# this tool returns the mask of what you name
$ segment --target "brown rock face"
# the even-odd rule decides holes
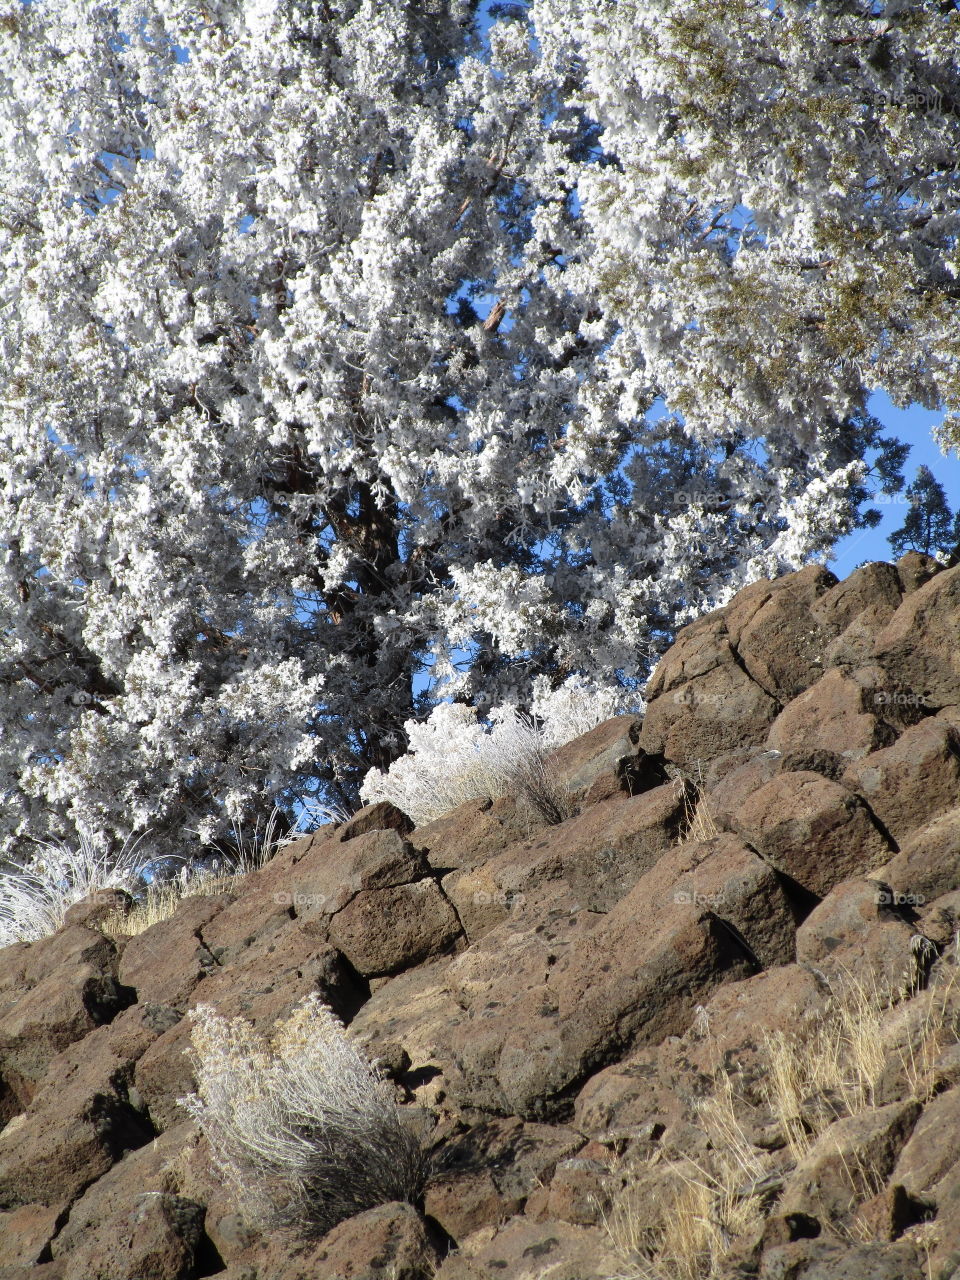
[[[822,896],[843,879],[880,866],[891,855],[891,847],[860,799],[847,789],[813,772],[782,773],[760,788],[747,800],[735,821],[739,834],[776,868],[811,893]]]
[[[838,1225],[851,1219],[857,1207],[876,1194],[869,1181],[888,1178],[917,1121],[921,1108],[915,1099],[869,1110],[838,1120],[825,1131],[792,1173],[785,1187],[778,1209],[778,1213],[804,1212],[826,1225]]]
[[[960,807],[956,807],[915,831],[907,840],[899,852],[882,870],[883,878],[912,905],[921,906],[960,888]]]
[[[609,799],[620,793],[638,794],[662,780],[662,770],[639,746],[642,719],[632,715],[622,715],[611,719],[552,753],[546,765],[567,792],[573,804],[588,805]]]
[[[22,1106],[29,1102],[55,1054],[112,1018],[130,1003],[135,994],[125,989],[117,979],[118,949],[99,932],[80,925],[69,925],[52,937],[0,951],[0,1078]]]
[[[417,849],[423,852],[431,869],[439,874],[460,868],[471,869],[480,865],[512,845],[531,835],[529,816],[520,814],[516,800],[506,797],[495,801],[483,799],[469,801],[444,816],[416,829],[412,840]]]
[[[941,719],[926,719],[906,730],[895,744],[884,750],[875,751],[849,766],[844,775],[844,784],[862,796],[893,839],[902,847],[912,834],[934,818],[957,807],[960,796],[960,732]]]
[[[675,763],[687,767],[713,758],[725,751],[762,744],[782,707],[818,680],[824,671],[824,648],[838,633],[844,614],[815,616],[812,608],[836,583],[835,576],[816,566],[773,582],[761,581],[741,591],[729,605],[681,630],[674,645],[661,662],[648,685],[649,703],[640,742],[647,751],[662,753]]]
[[[182,902],[173,918],[158,923],[126,942],[119,966],[120,982],[136,991],[138,999],[185,1009],[191,993],[202,980],[218,968],[218,960],[204,940],[203,930],[232,900],[228,897],[192,897]]]
[[[358,973],[366,977],[387,975],[443,953],[453,947],[462,934],[460,922],[446,897],[432,880],[422,880],[415,883],[359,893],[330,923],[330,937]]]
[[[883,563],[873,563],[865,565],[824,593],[812,606],[811,614],[820,625],[836,637],[826,645],[823,656],[825,667],[857,667],[871,661],[875,636],[895,613],[901,602],[904,589],[895,565]]]
[[[956,642],[960,631],[960,566],[938,573],[906,597],[891,620],[878,635],[875,646],[875,659],[898,685],[905,686],[921,705],[933,710],[960,704],[960,645]]]
[[[949,1280],[960,1275],[960,970],[956,942],[960,927],[960,572],[913,554],[894,565],[866,565],[840,584],[818,567],[744,589],[723,609],[684,628],[649,682],[647,716],[618,716],[554,753],[549,764],[571,815],[549,826],[517,797],[470,802],[419,829],[387,802],[290,844],[222,896],[186,899],[172,916],[138,936],[107,938],[104,902],[78,903],[57,936],[0,950],[0,1280],[574,1280],[680,1273],[675,1257],[647,1257],[675,1216],[682,1173],[736,1163],[737,1210],[756,1208],[756,1225],[742,1235],[719,1199],[679,1211],[714,1228],[730,1249],[711,1271],[720,1280]],[[393,1088],[405,1126],[421,1141],[431,1171],[420,1203],[379,1205],[318,1238],[306,1224],[270,1234],[243,1220],[215,1149],[177,1102],[195,1087],[188,1012],[200,1002],[268,1033],[313,992],[336,1011]],[[843,1001],[859,982],[877,1000],[826,1044]],[[793,1063],[775,1107],[770,1036]],[[796,1117],[809,1127],[812,1146],[799,1163],[789,1139]]]
[[[113,1165],[126,1151],[141,1146],[154,1135],[131,1089],[134,1064],[157,1033],[149,1028],[149,1020],[131,1012],[134,1023],[127,1037],[123,1025],[99,1028],[89,1034],[81,1044],[72,1045],[51,1061],[45,1080],[25,1112],[11,1120],[0,1133],[0,1208],[8,1209],[33,1203],[56,1207],[72,1200]]]
[[[819,566],[811,567],[772,582],[758,583],[741,591],[730,604],[728,624],[733,634],[739,657],[751,677],[781,704],[795,698],[819,678],[823,670],[823,647],[836,631],[815,613],[815,605],[838,582],[833,574]]]
[[[663,673],[660,681],[667,687],[649,702],[641,739],[643,748],[652,753],[660,753],[679,765],[691,767],[724,751],[763,743],[771,724],[780,710],[780,705],[736,663],[729,641],[724,637],[719,643],[727,649],[727,661],[717,661],[704,672],[687,679],[681,679],[688,669],[696,669],[700,664],[692,660],[687,664],[678,658],[676,668]],[[701,637],[693,636],[688,645],[692,648]],[[716,656],[717,651],[711,642],[710,657]]]
[[[787,705],[771,726],[767,740],[767,747],[781,752],[821,750],[833,752],[847,759],[857,759],[896,740],[896,732],[875,713],[878,709],[873,692],[840,668],[834,668],[823,675],[817,682]]]
[[[552,938],[540,930],[533,934],[499,926],[450,966],[449,979],[453,993],[469,1018],[451,1031],[451,1046],[459,1078],[450,1083],[468,1105],[535,1118],[565,1113],[568,1099],[587,1075],[636,1043],[654,1042],[683,1028],[694,1004],[719,982],[745,976],[758,962],[757,952],[785,954],[792,946],[792,919],[776,876],[751,852],[729,838],[704,845],[683,845],[661,860],[602,920],[591,927],[573,926]]]

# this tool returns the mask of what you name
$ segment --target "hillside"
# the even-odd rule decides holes
[[[895,564],[869,564],[839,583],[822,567],[755,584],[681,632],[651,681],[645,718],[617,717],[559,750],[552,762],[570,817],[547,826],[521,798],[471,802],[420,829],[386,802],[289,845],[227,894],[186,898],[173,916],[136,935],[123,932],[124,897],[76,905],[56,936],[0,950],[0,1280],[475,1280],[750,1277],[772,1280],[949,1280],[960,1272],[960,574],[913,552]],[[242,1218],[202,1134],[176,1100],[194,1089],[188,1010],[201,1003],[267,1031],[312,992],[321,994],[394,1084],[403,1119],[430,1157],[422,1202],[378,1205],[317,1238],[282,1229],[259,1232]]]

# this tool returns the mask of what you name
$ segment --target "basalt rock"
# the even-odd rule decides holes
[[[756,1208],[753,1225],[738,1236],[715,1198],[696,1210],[729,1244],[717,1280],[946,1280],[960,1269],[960,963],[960,572],[912,552],[894,565],[865,565],[841,583],[820,567],[749,586],[723,608],[683,629],[648,683],[646,716],[620,715],[552,754],[547,764],[568,816],[553,824],[517,797],[472,801],[420,828],[387,801],[290,843],[224,893],[184,900],[171,917],[133,935],[125,898],[78,903],[56,936],[0,950],[0,1280],[358,1280],[391,1275],[402,1280],[606,1280],[617,1274],[672,1274],[656,1253],[685,1186],[736,1176],[735,1204]],[[404,1123],[424,1146],[430,1173],[417,1205],[384,1204],[342,1222],[324,1237],[245,1222],[207,1140],[177,1101],[195,1086],[188,1012],[202,1002],[267,1034],[312,992],[332,1007],[391,1084]],[[832,1035],[847,1056],[831,1076],[822,1058]]]

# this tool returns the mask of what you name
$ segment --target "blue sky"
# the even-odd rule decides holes
[[[911,452],[904,466],[904,476],[907,484],[912,483],[919,465],[926,465],[945,490],[948,503],[954,512],[960,507],[960,458],[955,453],[945,456],[931,437],[931,428],[942,420],[942,414],[915,405],[905,410],[897,409],[884,392],[873,394],[869,402],[869,409],[887,428],[888,432],[911,446]],[[875,500],[871,505],[883,513],[882,523],[872,529],[861,529],[837,542],[827,566],[842,580],[863,562],[892,559],[888,536],[903,525],[907,508],[906,499],[902,493],[882,501]]]

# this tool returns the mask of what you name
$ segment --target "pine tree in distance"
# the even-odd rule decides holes
[[[672,0],[537,0],[494,8],[463,0],[0,0],[0,854],[80,832],[173,853],[229,834],[231,823],[308,792],[354,806],[365,774],[404,752],[404,725],[443,698],[528,709],[537,679],[556,690],[577,674],[632,701],[678,625],[721,603],[746,582],[802,566],[863,522],[872,487],[889,479],[894,447],[865,408],[871,391],[958,411],[956,242],[960,230],[958,16],[953,5]]]
[[[911,550],[945,558],[955,553],[960,546],[960,511],[955,515],[951,512],[944,489],[927,466],[921,465],[912,484],[907,487],[905,494],[909,507],[903,526],[891,534],[888,540],[895,556],[899,556]]]

